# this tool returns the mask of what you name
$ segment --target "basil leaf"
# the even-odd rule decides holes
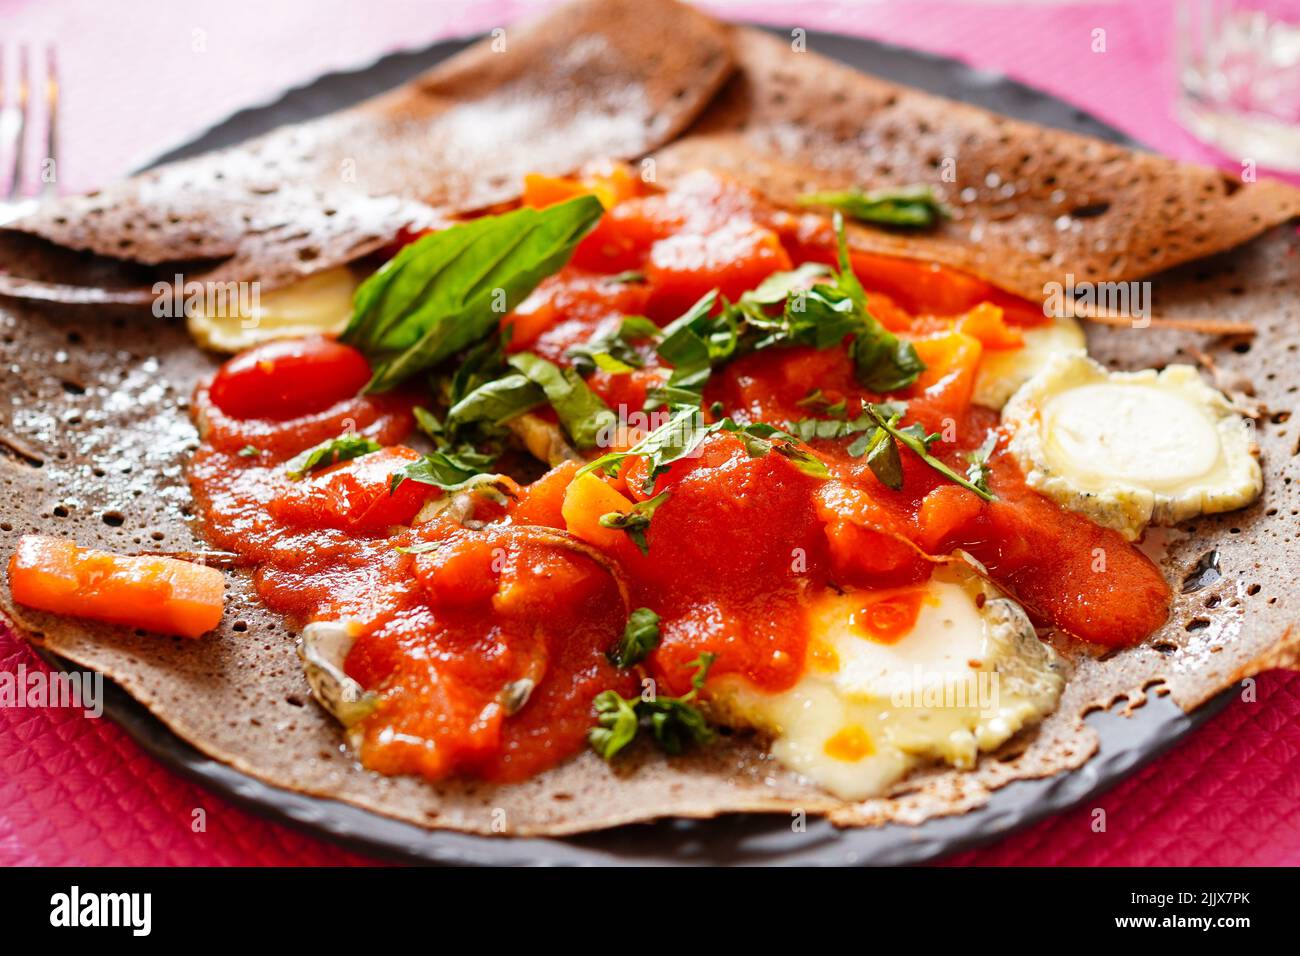
[[[567,433],[579,449],[589,449],[597,446],[601,434],[608,435],[617,423],[616,415],[599,396],[590,389],[580,375],[572,368],[562,368],[532,353],[519,353],[510,357],[508,364],[519,371],[540,388],[556,412]]]
[[[761,422],[741,426],[729,417],[707,425],[703,422],[703,411],[696,405],[686,403],[676,407],[667,421],[628,451],[609,453],[585,465],[578,474],[599,469],[610,475],[617,474],[619,466],[629,457],[644,457],[647,462],[647,473],[642,490],[647,493],[653,490],[655,479],[677,461],[690,455],[705,437],[720,431],[734,434],[752,457],[762,457],[773,451],[788,459],[799,470],[813,477],[826,479],[830,476],[823,462],[806,450],[795,447],[796,437],[770,424]]]
[[[648,465],[643,491],[653,490],[655,479],[676,461],[687,456],[710,431],[703,421],[703,412],[697,405],[683,404],[674,408],[665,422],[652,431],[632,448],[624,452],[612,452],[598,458],[579,469],[578,475],[599,469],[610,475],[617,474],[619,467],[629,456],[645,457]]]
[[[607,276],[606,281],[618,284],[641,284],[647,281],[644,273],[638,270],[624,270],[626,271]]]
[[[660,748],[671,755],[681,754],[691,744],[706,744],[714,738],[715,732],[692,702],[703,687],[716,655],[704,652],[692,663],[696,668],[691,691],[680,697],[658,696],[649,701],[639,698],[627,699],[611,690],[604,691],[593,700],[593,707],[597,715],[597,724],[588,732],[588,740],[593,749],[609,762],[634,740],[643,726],[647,727]]]
[[[780,304],[793,294],[806,290],[814,279],[830,274],[832,270],[823,263],[809,262],[801,265],[793,270],[774,273],[765,278],[756,288],[743,294],[740,301],[763,305],[771,305]]]
[[[663,328],[657,351],[658,355],[674,369],[670,384],[676,384],[674,379],[710,368],[717,348],[719,357],[731,354],[725,342],[711,344],[713,331],[710,314],[718,298],[718,291],[713,289],[698,300],[682,315]]]
[[[879,427],[890,435],[894,440],[907,447],[919,456],[925,463],[948,479],[975,493],[988,502],[995,497],[987,488],[981,488],[956,472],[947,465],[929,453],[930,446],[941,437],[937,434],[927,434],[919,424],[913,424],[901,429],[897,427],[899,415],[886,413],[881,406],[868,405],[867,410]]]
[[[510,374],[501,378],[486,382],[467,394],[449,409],[445,427],[462,426],[473,423],[484,423],[497,426],[519,415],[545,404],[546,397],[542,389],[522,374]]]
[[[629,316],[624,318],[616,331],[595,336],[585,344],[571,348],[567,354],[575,369],[582,375],[589,375],[598,368],[615,373],[625,373],[644,366],[641,356],[630,343],[639,339],[658,340],[660,330],[651,320],[637,316]]]
[[[910,228],[929,228],[950,215],[946,207],[939,201],[930,187],[925,185],[915,185],[898,189],[867,192],[857,189],[813,193],[800,197],[801,204],[831,206],[860,221],[874,224]]]
[[[606,761],[610,761],[634,740],[639,730],[639,718],[633,701],[624,698],[613,690],[605,690],[593,699],[593,707],[597,715],[597,725],[588,731],[589,745]]]
[[[966,477],[978,491],[989,492],[988,481],[991,476],[991,470],[988,466],[988,461],[998,443],[999,437],[997,431],[990,431],[985,440],[979,448],[969,453],[967,457],[969,463]]]
[[[250,444],[243,447],[237,453],[240,457],[249,458],[259,457],[262,453],[262,450]]]
[[[508,342],[512,327],[506,326],[500,334],[490,336],[468,350],[463,354],[451,378],[447,394],[448,404],[453,406],[478,387],[499,377],[504,369],[504,350]]]
[[[578,242],[594,227],[604,209],[594,196],[582,196],[541,210],[526,208],[495,216],[484,216],[423,237],[405,248],[357,290],[351,319],[340,339],[363,350],[373,360],[375,369],[368,391],[385,391],[418,371],[430,367],[484,337],[546,277],[566,264]]]
[[[795,403],[801,407],[812,409],[832,418],[837,419],[844,419],[847,414],[847,400],[841,399],[833,403],[826,398],[820,388],[816,388],[803,398]]]
[[[886,487],[896,490],[902,489],[904,477],[900,454],[893,438],[884,428],[878,428],[874,433],[866,449],[866,461],[872,472]]]
[[[449,492],[462,489],[473,478],[486,472],[495,461],[491,456],[481,455],[471,450],[448,451],[437,450],[409,463],[394,473],[390,479],[390,495],[405,481],[409,480],[433,486]]]
[[[665,491],[649,499],[637,503],[627,512],[612,512],[602,515],[597,521],[603,527],[615,530],[624,530],[644,556],[649,554],[649,546],[646,534],[654,514],[662,503],[667,499],[669,492]]]
[[[642,607],[632,611],[625,626],[624,633],[617,647],[611,650],[607,656],[614,665],[621,668],[628,668],[644,660],[647,655],[657,647],[660,640],[660,616],[648,608]]]
[[[859,382],[873,392],[882,393],[900,390],[913,384],[926,367],[911,342],[900,339],[881,326],[859,334],[851,347]]]
[[[289,477],[295,480],[302,479],[311,471],[381,450],[382,446],[369,438],[355,433],[348,433],[335,438],[327,440],[302,452],[287,463],[286,468]]]

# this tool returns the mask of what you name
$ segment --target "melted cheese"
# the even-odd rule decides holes
[[[201,307],[191,309],[186,316],[189,332],[202,347],[224,352],[238,352],[268,340],[324,333],[331,334],[341,331],[349,317],[358,280],[348,267],[337,267],[317,273],[280,288],[260,293],[255,301],[211,315]]]
[[[713,706],[729,721],[758,728],[772,735],[771,753],[777,760],[843,799],[862,799],[881,794],[916,766],[938,760],[963,769],[973,766],[980,751],[995,749],[1022,728],[1036,723],[1055,708],[1064,682],[1055,653],[1039,640],[1020,606],[996,593],[963,564],[937,569],[910,632],[887,643],[874,640],[852,622],[864,599],[864,593],[828,594],[810,610],[810,648],[807,669],[795,686],[781,693],[763,693],[737,677],[721,678],[712,687]]]
[[[1002,416],[1013,432],[1009,447],[1033,488],[1134,541],[1148,524],[1167,525],[1199,514],[1221,512],[1250,504],[1262,491],[1262,476],[1245,422],[1223,395],[1205,384],[1192,366],[1172,365],[1161,371],[1111,372],[1084,356],[1060,356],[1051,362],[1010,400]]]
[[[1077,321],[1067,317],[1059,317],[1044,325],[1025,329],[1023,333],[1024,344],[1018,349],[985,349],[980,359],[972,401],[977,404],[999,410],[1013,394],[1055,355],[1065,353],[1082,353],[1086,347],[1085,335]]]

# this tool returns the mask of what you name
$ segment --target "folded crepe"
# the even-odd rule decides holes
[[[853,240],[864,247],[961,266],[1015,293],[1040,295],[1045,278],[1118,279],[1155,274],[1156,301],[1167,314],[1249,321],[1258,331],[1252,342],[1206,338],[1168,329],[1092,328],[1089,348],[1100,361],[1122,368],[1201,360],[1227,390],[1255,404],[1267,483],[1262,499],[1242,512],[1200,518],[1170,536],[1160,564],[1177,592],[1169,622],[1142,645],[1102,654],[1078,644],[1060,646],[1072,672],[1057,712],[967,772],[936,768],[913,774],[883,798],[839,801],[776,766],[753,741],[738,736],[676,759],[639,747],[612,768],[590,753],[517,785],[386,777],[364,771],[340,749],[338,724],[313,702],[295,652],[297,634],[258,602],[247,573],[233,569],[222,627],[198,642],[166,638],[20,608],[0,586],[0,606],[33,644],[108,675],[199,750],[269,784],[341,800],[423,826],[483,833],[568,834],[658,817],[801,809],[849,826],[916,821],[977,807],[1000,785],[1079,767],[1097,748],[1085,714],[1120,703],[1138,707],[1152,688],[1189,710],[1252,672],[1300,663],[1292,590],[1300,572],[1293,517],[1300,509],[1293,383],[1300,340],[1300,248],[1292,229],[1268,229],[1300,211],[1296,192],[1273,184],[1242,186],[1215,172],[1016,122],[866,77],[752,31],[727,28],[666,0],[577,4],[507,36],[507,53],[481,44],[399,91],[348,111],[49,207],[9,232],[8,290],[41,299],[78,295],[98,306],[70,309],[11,299],[0,308],[0,352],[8,401],[0,412],[0,548],[10,551],[23,533],[58,534],[113,551],[201,551],[184,470],[198,439],[186,409],[192,389],[218,362],[195,346],[181,325],[120,304],[152,269],[183,257],[209,262],[206,278],[255,278],[273,284],[354,258],[388,243],[404,225],[511,200],[526,169],[563,173],[595,158],[651,155],[662,181],[698,166],[726,170],[785,204],[807,189],[932,182],[955,212],[937,234],[901,236],[860,227]],[[942,180],[931,163],[955,159],[956,180]],[[356,182],[339,179],[338,163],[355,159]]]

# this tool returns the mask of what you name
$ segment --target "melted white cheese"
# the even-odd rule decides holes
[[[1085,335],[1077,321],[1067,317],[1058,317],[1043,325],[1025,329],[1023,333],[1024,344],[1020,348],[1006,349],[985,349],[981,355],[972,400],[977,404],[999,410],[1013,394],[1054,356],[1063,353],[1082,353],[1086,347]]]
[[[1172,365],[1162,371],[1110,372],[1085,356],[1057,356],[1013,397],[1004,409],[1003,420],[1013,432],[1009,446],[1033,488],[1134,541],[1148,524],[1167,525],[1196,515],[1230,510],[1250,504],[1262,491],[1262,477],[1246,423],[1223,395],[1205,384],[1192,366]]]
[[[791,690],[765,694],[737,677],[721,679],[711,686],[714,705],[730,722],[756,727],[772,735],[771,752],[779,761],[841,798],[856,800],[881,794],[916,766],[939,760],[960,768],[973,767],[979,752],[996,748],[1022,728],[1036,723],[1055,708],[1064,682],[1055,653],[1039,640],[1020,606],[1000,596],[961,563],[939,568],[925,589],[914,627],[892,644],[876,640],[854,619],[879,592],[828,594],[811,609],[808,663],[804,674]]]
[[[358,280],[348,267],[336,267],[312,275],[280,288],[261,292],[254,301],[251,296],[240,302],[233,296],[227,308],[211,314],[200,305],[188,311],[187,324],[190,333],[202,347],[224,352],[238,352],[267,340],[341,331],[349,317]]]

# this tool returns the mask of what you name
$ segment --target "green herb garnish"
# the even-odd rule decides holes
[[[665,491],[647,500],[638,502],[627,512],[612,512],[602,515],[598,520],[602,527],[624,531],[644,555],[648,555],[649,549],[646,533],[656,510],[667,499],[669,492]]]
[[[897,490],[903,486],[902,464],[897,445],[901,444],[917,454],[929,466],[949,479],[988,500],[994,499],[985,481],[976,480],[977,458],[981,469],[993,446],[987,440],[980,450],[970,453],[971,469],[965,478],[929,453],[930,447],[942,437],[937,433],[929,434],[917,423],[899,428],[899,422],[908,409],[904,402],[865,404],[862,414],[853,419],[806,419],[784,423],[784,429],[805,443],[816,439],[833,440],[858,436],[847,447],[847,452],[854,457],[866,456],[867,463],[878,479],[889,488]]]
[[[873,224],[909,228],[929,228],[950,214],[928,185],[916,185],[898,189],[867,192],[858,189],[818,192],[799,197],[803,205],[818,205],[834,207],[856,220]]]
[[[302,452],[287,463],[286,468],[289,477],[295,480],[301,479],[314,470],[369,454],[381,450],[382,446],[370,438],[354,433],[348,433],[325,441]]]
[[[626,623],[623,635],[618,645],[609,651],[607,656],[611,663],[620,668],[629,668],[640,662],[657,647],[660,640],[659,615],[648,608],[642,607],[632,611]]]
[[[466,447],[458,450],[435,450],[408,464],[393,473],[390,479],[390,495],[404,482],[408,480],[437,487],[447,492],[461,490],[475,477],[487,472],[495,462],[495,457],[476,452],[471,448]]]
[[[239,450],[237,454],[241,457],[246,458],[251,458],[258,457],[262,454],[262,450],[250,444],[245,446]]]
[[[995,497],[985,488],[981,488],[929,453],[930,446],[942,437],[937,433],[929,434],[917,423],[902,428],[898,428],[900,413],[889,414],[879,406],[867,405],[866,411],[881,429],[888,434],[889,438],[903,445],[915,453],[929,466],[952,481],[972,491],[988,502]],[[897,486],[888,483],[873,466],[873,472],[888,486],[896,489],[901,486],[901,461]],[[888,473],[892,463],[882,462]]]
[[[648,728],[657,744],[670,755],[681,754],[689,744],[706,744],[714,738],[715,732],[701,713],[692,703],[702,688],[716,656],[706,652],[691,663],[697,669],[692,681],[692,690],[679,697],[656,696],[649,700],[642,698],[624,698],[613,690],[604,691],[594,699],[593,706],[597,715],[597,725],[589,730],[588,739],[593,749],[607,761],[611,760],[636,738],[641,729]]]
[[[480,217],[422,237],[407,246],[356,290],[351,320],[340,339],[363,350],[372,361],[374,373],[367,391],[386,391],[413,374],[434,365],[484,338],[544,279],[566,264],[578,242],[594,227],[604,209],[594,196],[583,196],[540,210],[525,207],[505,214]]]
[[[510,357],[508,364],[517,370],[538,387],[555,410],[564,429],[579,449],[595,448],[602,434],[607,435],[617,424],[616,415],[597,394],[590,389],[574,368],[561,368],[546,360],[530,353],[519,353]]]
[[[706,425],[702,410],[696,405],[685,403],[673,407],[667,420],[628,451],[608,453],[590,462],[578,471],[579,475],[598,469],[613,476],[628,457],[643,457],[647,463],[647,473],[643,483],[643,492],[653,491],[655,480],[675,462],[689,456],[707,436],[722,431],[732,433],[740,440],[751,457],[762,457],[773,451],[789,460],[796,468],[813,477],[826,478],[830,476],[821,460],[806,450],[797,447],[798,438],[768,423],[738,424],[729,417]]]
[[[598,368],[617,374],[629,372],[644,365],[641,355],[631,343],[640,340],[657,341],[661,330],[649,319],[639,316],[629,316],[624,318],[616,330],[596,336],[583,345],[575,346],[568,351],[567,356],[580,375],[589,375]]]
[[[835,219],[838,247],[838,271],[819,264],[807,264],[789,272],[776,273],[734,303],[724,303],[716,315],[712,314],[717,301],[716,290],[701,298],[685,314],[665,327],[657,349],[659,357],[674,368],[666,387],[652,391],[647,406],[682,403],[702,394],[713,368],[749,352],[780,346],[807,346],[819,349],[835,347],[851,336],[850,350],[859,382],[873,392],[884,393],[909,387],[926,367],[911,344],[884,328],[868,311],[866,293],[852,270],[842,218],[837,212]],[[770,311],[773,306],[783,303],[779,312]],[[825,278],[807,287],[809,282],[819,277]]]
[[[989,490],[988,481],[991,476],[991,470],[988,465],[988,461],[997,445],[999,437],[997,431],[990,431],[981,446],[968,454],[967,459],[969,464],[966,476],[976,490],[991,494]]]

